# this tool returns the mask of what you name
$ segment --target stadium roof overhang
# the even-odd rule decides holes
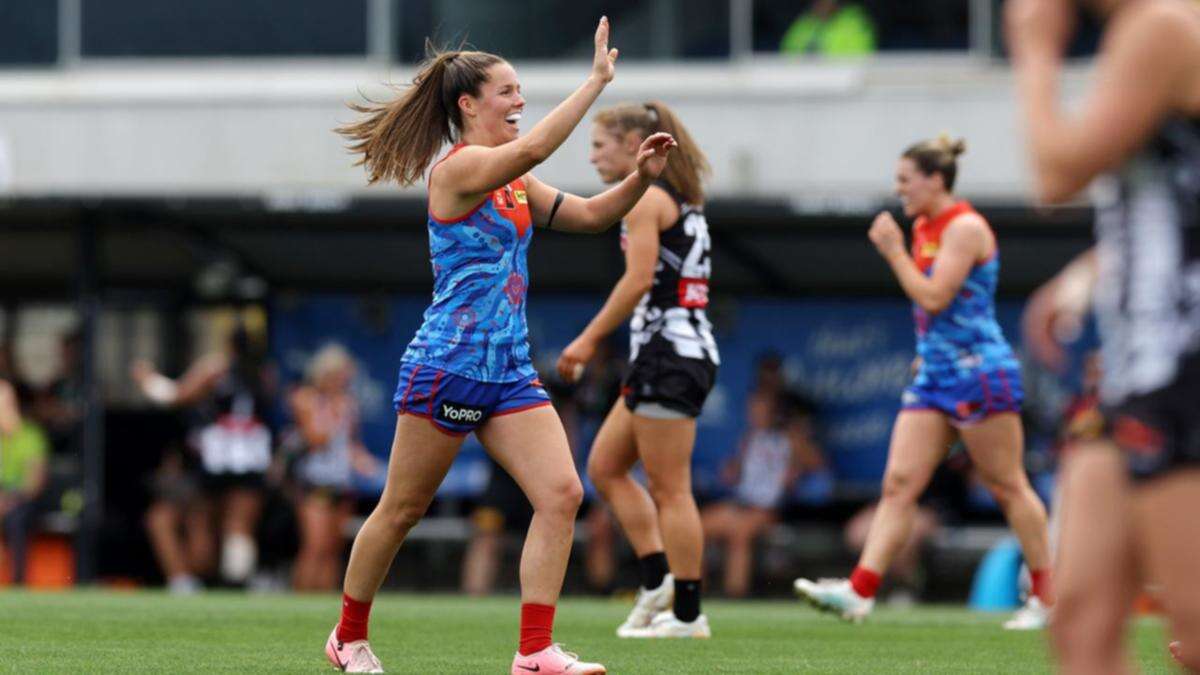
[[[179,293],[197,301],[253,299],[273,291],[428,292],[431,282],[423,201],[415,198],[355,198],[340,200],[223,197],[87,198],[18,198],[0,202],[0,298],[9,302],[38,297],[73,297],[77,291],[80,271],[89,257],[99,289]],[[852,210],[800,212],[785,202],[725,199],[712,202],[707,209],[714,241],[714,267],[721,292],[740,294],[889,294],[896,291],[888,268],[879,262],[864,235],[871,213]],[[1001,236],[1004,253],[1003,293],[1026,293],[1090,241],[1090,211],[1080,207],[1039,213],[1023,207],[979,204]],[[596,238],[541,231],[529,257],[535,287],[555,291],[604,291],[613,283],[624,266],[614,230]]]

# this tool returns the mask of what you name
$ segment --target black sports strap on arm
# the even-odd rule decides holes
[[[546,224],[547,229],[553,229],[552,223],[553,223],[555,216],[565,198],[564,194],[560,189],[557,193]]]

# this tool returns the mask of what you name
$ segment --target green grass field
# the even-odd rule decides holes
[[[711,641],[624,641],[612,634],[629,606],[616,600],[567,599],[559,607],[555,638],[588,659],[604,662],[612,673],[1038,673],[1050,672],[1044,635],[1002,631],[1003,616],[943,607],[877,611],[867,625],[850,626],[791,602],[706,602],[715,636]],[[259,596],[217,593],[182,599],[152,592],[83,591],[59,593],[0,592],[0,672],[332,672],[323,657],[322,645],[337,616],[338,600],[335,596]],[[506,673],[516,644],[516,598],[469,599],[465,597],[386,594],[377,599],[372,615],[371,642],[387,670],[394,673]],[[1133,637],[1142,672],[1175,672],[1168,664],[1159,623],[1140,621]]]

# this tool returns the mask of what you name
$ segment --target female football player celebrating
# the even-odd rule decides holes
[[[1200,179],[1200,7],[1182,0],[1092,0],[1086,4],[1106,18],[1095,83],[1076,115],[1068,115],[1059,103],[1058,80],[1078,3],[1068,0],[1013,0],[1006,8],[1007,29],[1039,198],[1050,203],[1067,200],[1098,177],[1093,193],[1097,211],[1095,252],[1081,257],[1053,282],[1051,292],[1066,307],[1079,288],[1092,287],[1102,347],[1101,408],[1108,427],[1104,438],[1081,444],[1065,465],[1063,517],[1057,564],[1060,598],[1050,627],[1064,673],[1126,672],[1124,630],[1132,599],[1144,581],[1158,583],[1177,643],[1171,649],[1190,670],[1200,671],[1200,520],[1195,515],[1200,498]]]
[[[903,233],[890,213],[884,211],[875,218],[868,235],[914,304],[917,338],[917,365],[914,380],[903,394],[901,411],[894,426],[878,509],[857,567],[848,580],[795,581],[796,592],[816,606],[857,623],[869,615],[881,577],[908,536],[920,496],[957,435],[964,442],[979,477],[996,500],[1020,542],[1033,579],[1033,592],[1026,609],[1011,628],[1036,627],[1049,602],[1049,551],[1045,508],[1029,484],[1023,465],[1023,432],[1018,411],[1023,397],[1018,363],[995,320],[994,301],[999,269],[997,241],[986,221],[965,201],[958,200],[952,192],[964,143],[944,138],[914,144],[904,152],[897,166],[896,189],[907,216],[915,218],[911,257],[905,250]]]
[[[339,131],[353,140],[372,181],[391,180],[410,185],[422,176],[445,140],[457,141],[452,151],[428,172],[429,230],[435,294],[422,325],[403,356],[394,403],[399,414],[384,493],[354,540],[346,576],[341,619],[326,645],[327,657],[346,671],[378,671],[381,667],[366,642],[369,607],[407,533],[421,519],[466,435],[473,431],[499,464],[513,476],[535,508],[520,564],[522,595],[519,649],[510,666],[514,674],[603,673],[603,665],[585,663],[551,643],[551,627],[572,541],[573,523],[583,494],[563,428],[531,364],[525,310],[527,279],[526,253],[532,236],[531,225],[581,232],[601,232],[626,214],[663,170],[674,141],[664,133],[645,139],[628,176],[603,194],[586,200],[559,192],[528,173],[562,144],[613,76],[617,51],[608,49],[608,21],[602,18],[595,34],[595,53],[591,74],[581,86],[524,136],[517,134],[524,103],[514,67],[496,55],[464,51],[439,53],[423,66],[410,87],[393,102],[355,107],[366,116]]]
[[[564,378],[574,379],[593,355],[597,344],[631,316],[631,369],[623,385],[624,401],[617,402],[597,434],[588,464],[589,476],[613,510],[639,557],[643,583],[635,608],[616,633],[622,637],[710,637],[708,620],[700,611],[702,526],[691,488],[690,461],[696,433],[696,420],[715,378],[719,357],[705,312],[711,268],[708,227],[703,212],[702,178],[710,171],[707,160],[673,112],[662,102],[617,105],[597,113],[592,132],[591,160],[605,183],[616,183],[636,166],[641,145],[663,131],[676,138],[680,149],[669,157],[662,179],[649,189],[621,223],[627,268],[596,317],[562,353],[557,368]],[[630,469],[640,458],[648,476],[649,492],[630,476]]]

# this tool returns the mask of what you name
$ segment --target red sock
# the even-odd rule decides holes
[[[850,583],[852,588],[860,597],[867,598],[874,598],[881,583],[881,576],[877,573],[861,566],[856,566],[850,577]]]
[[[351,642],[367,639],[367,634],[369,615],[372,603],[355,600],[344,593],[343,598],[341,617],[336,631],[338,640],[342,642]]]
[[[555,606],[529,603],[522,603],[521,608],[519,653],[524,656],[538,652],[551,646],[552,629],[555,611]]]
[[[1045,605],[1050,606],[1053,602],[1053,598],[1051,592],[1051,578],[1049,569],[1042,569],[1040,570],[1030,570],[1031,582],[1032,587],[1031,592],[1036,597]]]

